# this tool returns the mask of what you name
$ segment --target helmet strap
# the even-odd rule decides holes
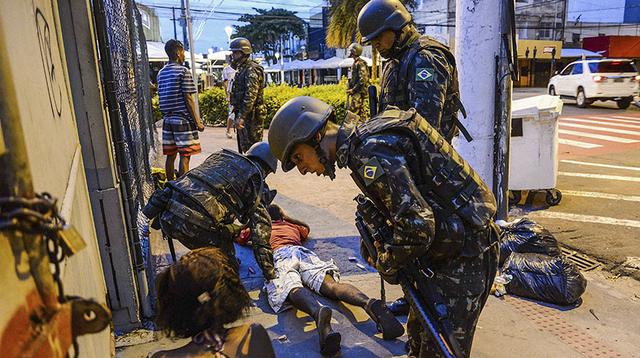
[[[319,132],[321,135],[319,140],[314,139],[311,143],[319,158],[320,163],[324,166],[324,171],[323,175],[328,176],[333,181],[336,177],[335,171],[336,169],[335,163],[331,163],[329,157],[328,153],[320,146],[320,142],[321,142],[325,135],[326,129],[326,124]]]

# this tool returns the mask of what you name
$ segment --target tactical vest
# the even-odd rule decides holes
[[[459,110],[466,119],[466,111],[460,99],[459,87],[455,57],[447,46],[428,36],[421,36],[413,43],[400,60],[398,66],[398,74],[396,87],[400,90],[393,97],[394,105],[404,110],[408,110],[411,106],[409,99],[408,85],[413,74],[409,74],[409,68],[415,57],[422,50],[426,50],[443,54],[447,59],[449,64],[453,69],[453,73],[450,74],[451,82],[447,89],[446,96],[441,119],[441,125],[440,132],[450,141],[460,129],[469,143],[472,139],[468,132],[460,122],[457,116]]]
[[[445,214],[456,214],[467,224],[476,229],[485,228],[492,220],[496,212],[496,201],[491,191],[475,171],[429,123],[413,109],[406,111],[395,109],[387,110],[369,121],[357,127],[352,136],[351,152],[355,150],[364,139],[372,135],[385,132],[393,132],[408,136],[411,140],[415,149],[414,153],[418,158],[419,173],[413,173],[415,182],[423,197],[433,200],[440,208]],[[360,188],[366,188],[360,176],[354,175]]]
[[[185,196],[198,205],[203,210],[192,210],[188,204],[182,203],[174,198],[170,201],[168,209],[178,215],[182,214],[193,219],[195,225],[202,226],[202,218],[198,217],[197,212],[201,211],[211,217],[206,219],[211,220],[215,223],[224,216],[221,208],[234,214],[239,221],[246,223],[259,201],[263,190],[263,178],[259,166],[246,157],[235,152],[224,149],[211,155],[199,166],[187,172],[185,176],[176,181],[167,183],[178,193]]]
[[[259,108],[263,105],[264,71],[262,67],[250,59],[247,59],[247,63],[243,64],[241,68],[239,68],[234,77],[230,99],[232,105],[233,105],[236,112],[240,111],[239,107],[242,103],[245,97],[249,87],[248,80],[249,77],[248,72],[254,70],[259,72],[260,86],[255,102],[254,109]]]

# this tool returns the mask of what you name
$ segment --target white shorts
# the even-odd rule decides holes
[[[268,282],[266,286],[269,302],[273,310],[277,313],[281,311],[290,291],[295,288],[306,287],[319,294],[325,275],[330,273],[337,283],[340,278],[338,268],[332,259],[329,261],[322,261],[313,251],[301,246],[285,246],[274,251],[274,263],[276,272],[278,277]]]

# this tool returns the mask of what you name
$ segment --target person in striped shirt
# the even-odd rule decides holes
[[[160,107],[163,117],[163,127],[162,136],[163,154],[167,156],[165,165],[167,180],[175,180],[175,159],[179,153],[180,158],[178,170],[178,177],[184,175],[189,169],[190,156],[201,152],[201,148],[198,133],[204,131],[204,126],[195,110],[194,94],[196,90],[195,84],[189,69],[182,65],[185,59],[185,53],[183,44],[175,39],[171,39],[165,43],[165,49],[170,61],[158,72],[158,91]]]

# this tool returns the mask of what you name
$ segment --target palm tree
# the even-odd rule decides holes
[[[329,0],[330,8],[330,18],[326,38],[327,46],[335,48],[345,48],[355,41],[360,42],[361,36],[357,28],[357,17],[361,9],[370,0]],[[376,80],[377,76],[377,51],[372,48],[372,80]],[[402,3],[409,8],[415,8],[416,0],[401,0]]]

